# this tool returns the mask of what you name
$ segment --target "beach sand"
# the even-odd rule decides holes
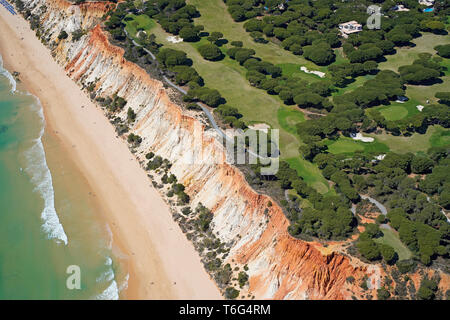
[[[15,71],[20,72],[20,79],[29,92],[39,97],[44,109],[47,133],[52,135],[69,156],[95,192],[103,213],[102,217],[109,225],[113,234],[114,244],[129,256],[129,282],[125,298],[134,299],[221,299],[220,292],[203,267],[198,254],[173,220],[168,206],[153,187],[145,172],[131,153],[123,140],[117,138],[114,129],[101,110],[97,108],[52,58],[48,49],[38,40],[26,21],[21,16],[14,16],[0,7],[0,50],[6,68],[11,72]]]

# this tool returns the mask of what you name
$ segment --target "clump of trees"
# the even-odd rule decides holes
[[[437,53],[438,55],[445,58],[450,58],[450,44],[445,44],[447,45],[439,45],[433,48],[437,51]]]
[[[431,84],[435,82],[439,77],[442,70],[442,66],[438,63],[432,60],[430,54],[422,54],[421,57],[413,62],[412,65],[402,66],[398,68],[400,74],[406,83],[411,84],[419,85],[420,84]]]
[[[109,99],[106,101],[107,105],[107,109],[111,112],[117,112],[123,110],[123,109],[127,103],[127,102],[124,98],[119,96],[116,94],[114,94],[111,101],[111,99]]]
[[[314,43],[311,45],[303,47],[303,55],[306,59],[310,60],[319,65],[327,65],[334,61],[335,55],[329,43],[322,41],[317,42],[319,43]],[[360,62],[359,60],[354,62]]]
[[[211,43],[209,44],[205,44],[198,47],[198,51],[202,56],[205,60],[215,61],[219,60],[224,57],[220,49],[217,45]]]
[[[139,145],[142,141],[142,138],[140,136],[133,133],[130,133],[127,138],[128,143],[129,143],[135,147]]]

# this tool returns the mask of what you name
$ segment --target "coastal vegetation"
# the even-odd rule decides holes
[[[272,195],[283,208],[291,223],[288,230],[292,236],[308,240],[344,240],[358,233],[354,246],[364,260],[382,263],[409,273],[409,260],[428,266],[449,257],[449,231],[445,216],[450,207],[448,167],[449,163],[449,96],[446,90],[449,79],[448,43],[424,47],[421,41],[440,42],[446,32],[440,23],[450,9],[445,4],[433,13],[424,15],[417,3],[408,2],[411,11],[402,13],[391,10],[389,1],[381,1],[385,14],[381,30],[364,30],[345,38],[339,37],[338,24],[350,20],[363,22],[367,19],[366,6],[355,7],[348,3],[332,3],[328,1],[253,1],[229,0],[219,4],[217,12],[226,14],[215,22],[208,3],[200,1],[160,1],[146,3],[122,2],[104,18],[105,28],[111,33],[111,39],[124,48],[125,58],[140,65],[151,74],[161,78],[165,76],[188,92],[182,99],[190,110],[198,109],[197,101],[211,108],[224,126],[245,129],[257,123],[263,123],[274,129],[280,129],[281,162],[279,173],[270,177],[260,175],[261,164],[251,166],[246,176],[251,184]],[[150,152],[146,169],[161,173],[161,183],[167,186],[166,196],[182,208],[174,216],[202,254],[206,268],[213,274],[228,298],[236,298],[248,279],[245,272],[236,273],[230,265],[221,265],[226,255],[225,245],[216,242],[212,224],[212,213],[201,204],[196,208],[189,208],[190,199],[184,188],[169,171],[171,163]],[[95,97],[95,82],[86,88],[108,113],[119,134],[125,134],[137,116],[124,99],[116,95],[109,98]],[[387,207],[388,215],[379,214],[374,223],[362,223],[351,209],[362,202],[362,195],[370,195]],[[78,41],[83,35],[83,29],[70,34],[61,32],[58,39]],[[142,142],[142,138],[130,132],[126,137],[134,148]],[[425,284],[418,296],[433,297],[433,287]],[[31,15],[29,20],[39,32],[39,17]],[[301,67],[323,72],[323,77],[304,72]],[[355,139],[358,133],[375,139],[371,142]],[[379,290],[379,298],[389,299],[389,289]],[[430,103],[419,93],[429,91]],[[218,23],[224,19],[228,22],[222,28]],[[364,227],[365,231],[359,233],[357,225]],[[155,61],[144,48],[156,56]],[[246,31],[243,37],[236,30]],[[132,39],[144,47],[135,46]]]

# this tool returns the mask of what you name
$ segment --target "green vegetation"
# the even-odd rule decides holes
[[[244,129],[250,124],[265,123],[273,129],[280,129],[280,148],[282,159],[279,172],[275,176],[261,177],[259,164],[250,167],[253,175],[245,175],[262,188],[276,189],[277,197],[287,195],[280,201],[291,223],[290,235],[303,238],[344,239],[354,232],[357,222],[350,210],[351,205],[361,202],[360,194],[371,194],[389,208],[388,222],[398,233],[369,223],[356,244],[362,256],[371,261],[383,260],[390,265],[399,259],[419,258],[423,264],[430,264],[437,256],[445,256],[449,230],[439,209],[450,208],[450,198],[448,176],[448,144],[450,64],[447,53],[448,37],[441,36],[447,5],[433,13],[424,15],[415,2],[408,2],[409,12],[400,13],[388,10],[392,4],[383,0],[382,30],[364,30],[345,39],[338,36],[338,24],[350,20],[365,22],[367,14],[364,6],[356,7],[351,3],[293,0],[286,2],[276,0],[178,1],[157,0],[152,2],[123,2],[105,23],[113,38],[125,48],[125,57],[151,68],[157,68],[188,92],[183,98],[191,109],[198,109],[194,102],[202,102],[214,109],[224,125]],[[224,288],[230,280],[230,268],[211,258],[207,264]],[[201,208],[195,212],[195,229],[204,232],[210,231],[211,213]],[[170,195],[178,195],[180,203],[186,204],[189,200],[182,187],[167,174],[163,180],[171,184]],[[150,60],[144,51],[133,46],[123,33],[124,26],[132,38],[157,55],[157,64]],[[159,169],[167,166],[162,158],[153,155],[149,158],[148,169]],[[376,142],[367,143],[350,139],[349,135],[358,132],[374,137]],[[112,113],[122,110],[127,102],[114,99],[106,104]],[[301,66],[327,73],[324,78],[300,71]],[[169,42],[171,34],[180,37],[185,41],[178,43]],[[127,117],[129,122],[135,121],[136,115],[128,108]],[[234,288],[228,287],[228,297],[239,296]],[[402,104],[393,101],[404,95],[410,100]],[[381,290],[377,295],[386,300],[390,292]],[[238,276],[241,288],[246,280],[245,273]],[[139,137],[129,134],[132,143],[136,143]],[[384,160],[374,159],[379,154],[387,154]],[[95,84],[91,83],[88,89],[94,94]],[[189,217],[193,213],[186,209],[182,214]],[[419,104],[426,106],[421,112],[415,107]],[[420,180],[410,174],[422,175]]]
[[[277,115],[278,121],[282,128],[288,132],[292,134],[296,134],[296,125],[306,120],[303,113],[296,108],[290,107],[283,107],[278,109]]]
[[[376,155],[387,153],[390,149],[384,144],[376,141],[372,142],[368,142],[356,141],[350,138],[341,136],[335,141],[331,140],[327,140],[326,143],[328,148],[328,152],[335,154],[352,154],[356,152],[363,152],[373,154],[378,154]]]
[[[417,105],[421,105],[418,101],[410,99],[404,103],[392,102],[389,105],[385,106],[376,107],[375,109],[380,111],[383,117],[388,121],[394,121],[399,120],[416,115],[420,112],[417,108]]]
[[[445,130],[444,128],[440,127],[436,127],[429,140],[431,146],[434,147],[442,147],[450,145],[450,130]]]
[[[125,28],[129,35],[136,39],[138,39],[137,35],[139,31],[143,31],[149,35],[151,30],[156,26],[156,22],[148,16],[147,15],[143,15],[127,14],[124,19],[125,24]]]
[[[378,243],[387,245],[393,248],[397,254],[400,261],[401,260],[411,259],[412,255],[411,251],[402,243],[395,231],[388,229],[383,228],[381,231],[382,231],[383,236],[380,237],[374,240],[374,241]]]
[[[445,129],[440,126],[430,126],[425,133],[414,133],[410,136],[394,136],[386,133],[378,134],[367,134],[370,136],[376,138],[380,142],[388,146],[392,152],[401,153],[406,153],[411,152],[415,153],[420,152],[426,152],[432,145],[432,141],[440,141],[440,137],[445,134],[443,132],[450,131]],[[435,140],[432,140],[433,136]],[[442,133],[435,133],[440,132]]]

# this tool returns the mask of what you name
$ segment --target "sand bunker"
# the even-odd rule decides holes
[[[421,113],[424,107],[423,105],[417,105],[416,107]]]
[[[167,40],[172,43],[178,43],[183,42],[183,39],[177,36],[171,36],[167,37]]]
[[[325,77],[326,74],[324,72],[316,71],[310,71],[305,67],[302,66],[300,69],[304,72],[310,74],[314,74],[322,78]]]
[[[360,133],[356,133],[358,134],[351,134],[352,139],[355,140],[361,141],[364,142],[373,142],[374,140],[374,138],[370,137],[365,137]]]

